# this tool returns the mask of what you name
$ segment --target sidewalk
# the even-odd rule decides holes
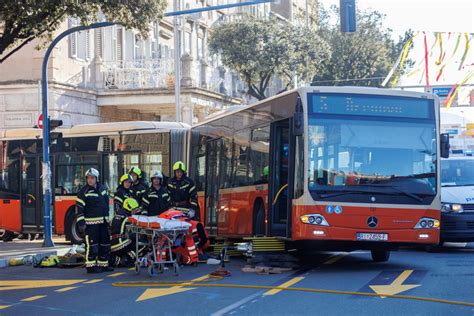
[[[0,242],[0,268],[8,267],[8,263],[11,257],[20,258],[29,255],[35,256],[39,260],[45,256],[58,255],[63,255],[71,249],[72,245],[64,240],[63,238],[54,238],[53,241],[56,247],[48,248],[43,248],[42,246],[43,240],[26,241],[28,240],[15,240],[11,242]]]

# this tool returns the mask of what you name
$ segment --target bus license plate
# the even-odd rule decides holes
[[[382,233],[357,233],[357,240],[372,241],[388,241],[388,234]]]

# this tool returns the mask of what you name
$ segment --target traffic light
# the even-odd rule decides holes
[[[350,32],[355,32],[356,30],[356,7],[355,0],[340,0],[340,18],[341,32],[347,33]]]
[[[58,127],[63,125],[63,121],[61,120],[57,120],[48,118],[49,130],[50,145],[59,145],[62,139],[62,133],[60,132],[54,132],[54,128],[55,129]]]

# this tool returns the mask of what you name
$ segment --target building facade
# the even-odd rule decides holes
[[[235,14],[248,13],[261,17],[269,16],[273,12],[291,20],[292,14],[285,14],[285,8],[272,7],[269,3],[220,11],[211,11],[179,17],[179,26],[181,75],[178,84],[174,73],[175,65],[174,31],[172,18],[165,18],[151,26],[150,34],[147,39],[141,39],[135,31],[126,29],[118,25],[76,33],[61,41],[53,51],[48,66],[49,109],[51,118],[61,119],[66,127],[87,123],[137,120],[174,121],[176,116],[174,85],[181,84],[181,116],[183,123],[194,124],[201,121],[207,116],[226,107],[247,102],[244,86],[237,75],[224,67],[218,56],[209,54],[207,42],[212,25]],[[40,87],[41,72],[44,50],[36,50],[37,41],[33,41],[0,65],[0,128],[18,128],[35,126],[41,112]],[[235,2],[230,0],[186,0],[181,3],[181,9],[194,8]],[[58,33],[79,24],[71,18],[64,22]],[[293,8],[293,1],[285,1]],[[167,10],[172,10],[172,0]]]

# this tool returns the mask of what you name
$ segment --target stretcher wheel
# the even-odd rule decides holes
[[[157,265],[157,273],[163,273],[164,271],[164,264],[161,264],[161,263]]]
[[[135,262],[135,272],[137,275],[140,274],[140,264],[139,262]]]
[[[156,274],[155,272],[155,268],[153,264],[151,264],[150,266],[149,264],[148,271],[150,277],[151,277],[155,275]]]
[[[174,262],[173,265],[173,271],[176,276],[180,274],[179,273],[180,268],[178,263],[176,262]]]

